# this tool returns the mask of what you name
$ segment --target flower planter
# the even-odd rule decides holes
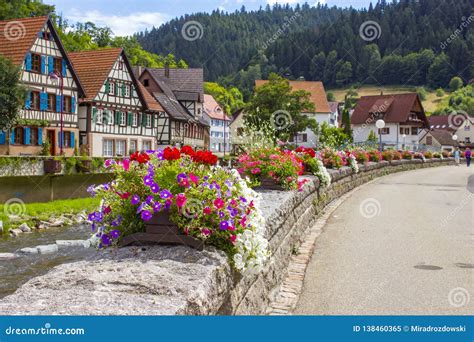
[[[185,245],[202,251],[204,247],[204,242],[193,237],[183,234],[175,223],[171,222],[169,218],[169,212],[160,212],[154,215],[150,221],[146,222],[146,228],[144,233],[137,233],[124,237],[121,243],[122,247],[131,246],[156,245]]]
[[[44,160],[44,170],[45,174],[51,174],[60,173],[62,169],[62,164],[60,160],[51,159],[48,159]]]
[[[90,173],[92,169],[92,161],[90,160],[79,160],[77,164],[76,163],[76,168],[77,172],[88,173]]]
[[[276,181],[271,178],[267,177],[262,177],[260,180],[261,185],[257,187],[257,189],[268,190],[274,190],[281,191],[285,191],[285,189],[279,184],[275,182]]]

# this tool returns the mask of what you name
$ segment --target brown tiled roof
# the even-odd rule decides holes
[[[85,97],[82,101],[91,101],[95,98],[105,81],[118,57],[122,52],[122,48],[105,48],[107,49],[94,50],[70,53],[69,56],[72,63],[77,73],[85,92]]]
[[[432,115],[428,117],[429,125],[430,129],[437,129],[450,130],[454,131],[458,128],[451,124],[450,122],[449,115]]]
[[[38,34],[45,24],[48,19],[48,16],[42,16],[40,17],[36,17],[16,19],[7,21],[0,21],[0,54],[12,60],[13,64],[20,66],[23,62],[27,53],[31,48],[38,36]]]
[[[452,139],[452,135],[449,131],[442,129],[436,129],[428,132],[426,133],[432,135],[434,139],[440,143],[442,145],[453,146],[457,146],[457,142]]]
[[[310,101],[314,104],[316,113],[331,113],[327,99],[326,93],[322,82],[318,81],[289,81],[290,86],[292,87],[293,91],[300,90],[304,90],[310,93]],[[257,88],[268,82],[267,80],[256,80],[255,83]]]
[[[212,95],[206,94],[204,96],[204,110],[209,117],[213,119],[230,121],[230,119],[225,113],[217,102]]]
[[[415,110],[416,106],[419,109],[415,112],[419,112],[420,118],[426,126],[428,126],[428,122],[422,106],[417,94],[415,93],[408,93],[404,94],[381,95],[371,96],[364,96],[360,98],[351,117],[351,124],[362,124],[379,119],[377,117],[373,118],[373,110],[377,104],[378,109],[377,113],[383,114],[383,120],[388,123],[396,123],[407,122],[410,112]]]
[[[163,108],[148,91],[142,84],[141,82],[137,81],[138,86],[139,90],[142,94],[147,108],[150,110],[154,111],[163,112],[164,110]]]

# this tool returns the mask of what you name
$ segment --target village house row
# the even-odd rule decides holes
[[[21,67],[21,81],[29,90],[17,124],[0,132],[0,155],[39,155],[49,146],[50,155],[59,155],[61,147],[64,155],[69,156],[80,153],[96,157],[103,156],[125,156],[134,151],[150,150],[169,145],[189,145],[199,149],[208,149],[210,144],[209,122],[204,119],[203,69],[151,69],[132,68],[123,49],[113,48],[67,53],[49,16],[14,20],[24,27],[24,35],[11,39],[5,34],[0,34],[0,54],[12,60],[15,65]],[[0,25],[1,33],[9,22],[4,20]]]

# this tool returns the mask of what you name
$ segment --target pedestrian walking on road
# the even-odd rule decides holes
[[[469,148],[467,148],[465,152],[465,155],[467,166],[470,167],[471,161],[471,149]]]
[[[460,164],[460,153],[459,148],[456,148],[455,153],[454,151],[454,155],[456,166],[459,166]]]

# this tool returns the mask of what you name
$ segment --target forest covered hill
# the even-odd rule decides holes
[[[402,0],[389,3],[383,0],[365,9],[342,8],[323,6],[297,5],[293,7],[286,5],[277,5],[250,12],[243,8],[233,13],[225,13],[217,10],[211,13],[198,13],[177,18],[157,28],[136,35],[138,40],[146,50],[160,54],[174,53],[178,59],[183,59],[192,67],[204,67],[207,80],[216,80],[225,85],[235,85],[244,90],[251,87],[255,79],[268,77],[269,72],[277,72],[289,78],[303,77],[307,80],[323,80],[326,85],[331,87],[359,83],[367,84],[416,85],[427,85],[433,88],[446,87],[452,76],[459,75],[467,82],[474,77],[474,0]],[[183,27],[190,24],[198,31],[192,41],[183,38]]]

